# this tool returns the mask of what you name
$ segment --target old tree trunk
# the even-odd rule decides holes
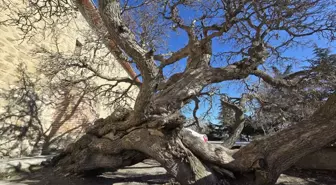
[[[252,143],[238,151],[232,151],[221,146],[215,147],[195,138],[187,131],[179,129],[184,120],[178,113],[172,115],[160,116],[136,125],[132,124],[138,122],[132,111],[128,110],[119,110],[109,117],[105,119],[98,120],[92,128],[79,140],[70,146],[61,154],[53,159],[53,163],[63,172],[70,173],[95,173],[107,170],[115,170],[121,167],[137,163],[148,157],[155,159],[172,175],[182,184],[215,184],[220,181],[235,184],[274,184],[281,172],[287,169],[302,157],[319,149],[336,138],[336,95],[332,95],[324,105],[309,118],[292,127],[282,131],[266,139]]]
[[[296,125],[280,132],[266,139],[254,142],[238,151],[233,151],[221,146],[213,146],[195,138],[187,131],[182,129],[185,119],[179,111],[182,107],[201,94],[203,90],[207,85],[224,81],[243,79],[253,74],[261,78],[267,83],[278,86],[291,86],[291,81],[279,78],[275,79],[256,68],[265,62],[267,55],[264,37],[273,30],[261,30],[263,29],[280,29],[270,27],[254,26],[252,32],[256,33],[247,52],[242,60],[220,68],[215,68],[209,65],[212,57],[212,39],[229,31],[239,20],[234,18],[238,13],[250,12],[238,9],[246,7],[242,4],[227,3],[237,11],[229,11],[225,13],[226,21],[222,24],[204,28],[203,36],[199,39],[196,35],[193,25],[184,25],[178,16],[176,6],[171,5],[171,16],[166,18],[171,20],[188,34],[189,40],[187,45],[167,58],[163,56],[153,56],[153,51],[149,51],[139,45],[131,30],[124,24],[121,18],[119,1],[113,0],[99,0],[99,12],[87,4],[87,0],[75,0],[76,4],[83,15],[98,34],[108,35],[105,43],[111,43],[109,48],[119,61],[123,59],[119,56],[124,53],[136,63],[142,77],[139,93],[133,110],[119,109],[105,119],[97,120],[84,136],[51,161],[61,172],[73,174],[87,174],[98,173],[105,170],[113,170],[139,162],[146,158],[152,158],[156,160],[179,182],[184,185],[239,184],[252,184],[263,185],[274,184],[281,173],[292,165],[302,157],[321,148],[328,143],[336,139],[336,95],[331,96],[325,104],[310,117]],[[168,79],[164,78],[162,71],[163,67],[178,61],[183,58],[187,58],[188,63],[183,73],[176,74]],[[243,123],[243,119],[238,119],[239,123]],[[241,114],[237,114],[238,118],[242,118]],[[259,6],[253,6],[256,10]]]

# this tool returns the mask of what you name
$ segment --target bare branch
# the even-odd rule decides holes
[[[182,59],[187,57],[189,55],[190,51],[189,52],[191,45],[188,44],[188,45],[175,52],[173,52],[170,56],[170,57],[165,59],[164,56],[160,55],[153,56],[155,57],[153,58],[161,62],[160,68],[164,68],[166,66],[170,64],[172,64]]]
[[[185,2],[184,0],[180,0],[172,4],[168,3],[168,0],[165,4],[165,6],[164,10],[166,10],[167,5],[168,6],[170,10],[170,16],[166,16],[165,13],[166,12],[161,13],[165,19],[171,20],[177,25],[173,25],[180,28],[184,30],[188,34],[189,42],[190,43],[194,42],[196,39],[195,31],[192,25],[190,26],[188,26],[183,23],[183,19],[180,17],[178,7],[179,5],[183,5]]]
[[[135,37],[129,28],[126,27],[121,18],[120,11],[120,6],[119,8],[120,3],[118,1],[114,1],[100,0],[99,3],[99,11],[103,21],[109,33],[109,37],[126,53],[130,56],[139,67],[144,80],[149,82],[153,81],[156,77],[158,73],[158,69],[153,60],[153,55],[152,51],[147,51],[140,46],[135,39]]]
[[[295,82],[281,78],[274,78],[270,76],[270,75],[263,71],[259,70],[256,70],[251,73],[252,74],[263,79],[267,83],[277,87],[290,87],[294,86],[297,82]]]
[[[127,58],[125,55],[114,41],[110,40],[109,36],[106,36],[107,32],[107,29],[102,20],[98,12],[95,7],[92,3],[91,1],[80,0],[76,0],[75,3],[78,8],[83,16],[89,24],[96,32],[98,36],[103,38],[103,41],[105,45],[116,58],[117,60],[131,77],[132,78],[133,78],[137,75],[133,72],[132,68],[128,62]],[[138,78],[136,81],[139,82]]]
[[[195,107],[193,111],[193,116],[195,120],[192,124],[196,124],[196,125],[199,129],[200,127],[199,121],[197,116],[197,112],[199,108],[199,106],[200,100],[196,97],[193,98],[193,99],[195,103]]]

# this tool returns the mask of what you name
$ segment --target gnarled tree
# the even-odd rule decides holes
[[[281,76],[285,78],[291,78],[299,75],[301,79],[295,87],[289,88],[274,88],[267,84],[263,83],[256,93],[259,95],[259,100],[258,107],[256,108],[250,123],[256,127],[263,127],[266,132],[270,134],[294,124],[295,124],[312,114],[318,107],[322,105],[329,96],[334,92],[336,81],[335,75],[336,65],[335,55],[331,54],[329,50],[325,48],[315,48],[315,58],[308,60],[310,65],[306,67],[306,70],[293,73],[288,73],[292,67],[289,65],[283,73],[277,72],[279,70],[275,69],[276,76]]]
[[[333,42],[335,30],[335,15],[330,8],[333,2],[326,0],[313,0],[297,1],[277,0],[265,1],[241,0],[237,1],[225,0],[189,1],[191,0],[136,1],[98,0],[98,11],[89,0],[75,0],[75,5],[96,32],[103,37],[110,50],[120,62],[135,62],[141,76],[141,82],[137,82],[139,90],[133,109],[119,109],[110,116],[104,119],[97,120],[84,136],[52,161],[61,172],[74,173],[87,173],[110,169],[115,169],[138,162],[149,156],[156,160],[183,185],[206,185],[222,183],[233,184],[274,184],[281,173],[302,157],[322,147],[336,138],[336,94],[332,95],[324,105],[310,117],[306,118],[299,123],[266,139],[254,142],[238,151],[231,151],[224,147],[214,147],[194,138],[188,131],[181,129],[186,119],[180,112],[181,108],[196,98],[204,95],[204,88],[212,84],[234,80],[243,80],[252,74],[275,86],[291,87],[297,83],[298,78],[274,78],[265,71],[260,70],[259,66],[275,60],[279,61],[287,59],[282,56],[283,50],[301,42],[304,37],[317,34]],[[166,34],[175,31],[185,33],[186,45],[171,52],[161,41],[167,39]],[[165,69],[186,58],[187,63],[183,71],[168,78],[164,75]],[[224,60],[219,64],[213,65],[212,59],[220,55]],[[223,46],[231,44],[230,49],[218,52]]]

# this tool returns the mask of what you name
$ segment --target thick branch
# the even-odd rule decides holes
[[[253,165],[255,169],[257,169],[256,173],[260,173],[264,172],[264,177],[259,176],[262,183],[259,184],[265,184],[274,182],[280,174],[282,172],[290,167],[301,158],[321,148],[336,139],[336,94],[332,94],[329,98],[326,103],[315,112],[311,117],[304,120],[295,125],[262,140],[253,142],[233,155],[235,159],[231,164],[244,171],[248,171]]]
[[[75,3],[78,8],[83,16],[91,27],[97,32],[98,36],[103,36],[105,37],[106,31],[107,33],[107,28],[103,25],[102,20],[98,13],[98,12],[92,2],[88,0],[76,0]],[[127,63],[127,58],[116,44],[111,40],[109,38],[104,38],[104,42],[106,46],[116,58],[117,60],[131,77],[132,78],[136,79],[137,83],[138,82],[140,81],[136,78],[136,75],[132,69],[132,68],[128,62]]]
[[[178,7],[179,5],[183,5],[183,3],[186,3],[182,0],[181,0],[171,5],[165,4],[168,5],[170,10],[170,17],[164,15],[165,12],[162,13],[164,18],[167,19],[172,20],[176,25],[178,27],[182,29],[187,33],[189,38],[189,42],[192,42],[196,40],[195,32],[194,31],[194,27],[193,25],[189,26],[184,24],[183,21],[184,20],[180,17]]]
[[[189,49],[190,51],[191,44],[189,44],[177,51],[172,53],[170,57],[165,59],[164,57],[159,55],[160,56],[155,56],[155,59],[161,62],[160,67],[161,68],[162,68],[170,64],[172,64],[188,56],[190,52]]]
[[[79,61],[81,62],[81,66],[80,64],[69,64],[69,67],[77,67],[86,69],[90,71],[96,76],[105,80],[113,82],[113,81],[116,82],[120,83],[121,82],[133,84],[138,85],[136,86],[140,87],[142,83],[139,80],[138,82],[136,75],[134,78],[136,79],[131,79],[127,77],[110,77],[103,74],[97,70],[95,69],[84,61]]]
[[[184,129],[180,131],[180,136],[184,145],[186,145],[190,150],[201,158],[207,161],[218,165],[224,167],[228,167],[228,163],[232,162],[234,160],[231,155],[236,151],[233,151],[221,146],[216,146],[208,143],[204,143],[204,141],[198,138],[192,134],[189,130]]]
[[[237,105],[228,101],[224,99],[221,99],[221,103],[225,106],[234,110],[235,112],[235,123],[231,126],[231,130],[229,138],[228,137],[225,141],[224,139],[223,145],[228,148],[231,148],[237,140],[239,137],[241,133],[244,128],[245,124],[244,125],[245,121],[244,110],[243,110],[248,97],[245,93],[239,101],[239,105]]]
[[[148,81],[149,84],[152,81],[157,77],[158,73],[158,68],[154,62],[153,55],[151,51],[147,51],[139,45],[135,39],[134,35],[129,28],[128,29],[121,19],[120,10],[120,1],[99,0],[99,11],[103,21],[109,33],[109,37],[126,53],[131,57],[138,66],[143,77],[145,82]]]
[[[255,70],[250,74],[252,74],[263,79],[263,80],[269,84],[270,84],[276,87],[291,87],[295,85],[296,83],[292,81],[284,79],[285,78],[274,78],[270,76],[270,75],[263,71],[259,70]]]

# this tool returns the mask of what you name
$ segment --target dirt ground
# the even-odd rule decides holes
[[[32,173],[24,172],[17,172],[9,174],[3,174],[0,178],[0,185],[141,185],[174,184],[174,181],[158,163],[152,160],[145,160],[144,162],[118,170],[119,171],[105,173],[97,177],[86,178],[78,177],[66,177],[56,173],[50,168],[44,168],[41,170],[32,169]],[[304,171],[295,169],[291,169],[280,177],[277,183],[279,185],[336,185],[336,172],[326,171]]]

